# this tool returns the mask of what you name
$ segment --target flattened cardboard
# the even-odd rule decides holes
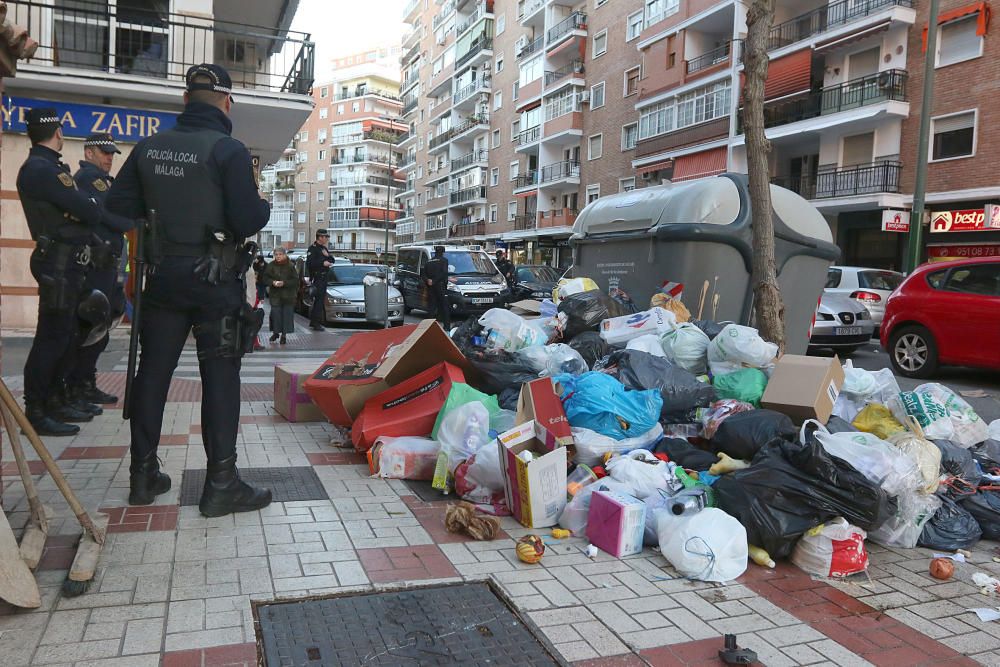
[[[599,490],[593,492],[588,517],[586,534],[589,541],[596,546],[615,557],[621,557],[642,552],[646,509],[645,503],[627,494]]]
[[[557,444],[561,446],[572,447],[574,443],[570,425],[555,386],[549,378],[541,378],[522,385],[518,401],[515,419],[515,423],[523,424],[533,420],[538,422],[554,437]]]
[[[529,528],[541,528],[556,525],[566,504],[567,468],[567,448],[557,445],[555,437],[536,421],[520,425],[498,436],[497,444],[500,449],[501,467],[503,473],[507,503],[514,517],[523,525]],[[530,461],[525,461],[517,455],[525,451],[533,452],[538,456]]]
[[[325,422],[326,418],[320,408],[316,406],[304,389],[303,384],[316,370],[314,364],[309,363],[276,364],[274,371],[274,400],[273,404],[277,412],[290,422],[296,423],[311,422]]]
[[[510,310],[516,314],[521,315],[533,315],[537,316],[541,314],[541,302],[533,299],[524,299],[510,304]]]
[[[761,407],[784,413],[799,423],[808,419],[815,419],[824,424],[828,421],[844,381],[844,373],[839,357],[825,358],[786,354],[778,360],[761,400]]]

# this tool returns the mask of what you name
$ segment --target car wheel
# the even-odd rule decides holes
[[[917,325],[903,327],[891,334],[889,342],[889,354],[892,367],[897,373],[906,377],[922,379],[932,377],[938,369],[938,352],[932,335],[925,327]]]

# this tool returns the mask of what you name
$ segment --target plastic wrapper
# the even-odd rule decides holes
[[[868,554],[863,543],[867,533],[839,518],[816,527],[805,533],[797,543],[791,557],[791,561],[802,570],[810,574],[826,577],[843,577],[866,571],[869,564]]]
[[[625,494],[629,494],[629,486],[606,477],[584,487],[568,502],[561,515],[558,522],[561,527],[570,531],[576,536],[585,536],[589,512],[590,504],[593,492],[599,490]]]
[[[403,437],[379,437],[375,442],[371,451],[371,460],[377,459],[377,465],[373,467],[373,476],[385,478],[419,480],[432,480],[440,448],[440,442],[422,437],[405,436]]]
[[[851,424],[860,431],[870,433],[883,440],[887,439],[891,436],[905,431],[905,427],[897,420],[886,406],[876,403],[869,403],[859,412]]]
[[[562,374],[578,375],[587,372],[589,368],[581,355],[569,345],[558,343],[541,346],[533,346],[517,351],[516,356],[537,370],[539,376],[543,377]]]
[[[486,337],[485,346],[487,350],[504,350],[510,352],[514,352],[530,346],[543,345],[548,341],[549,335],[539,327],[508,310],[500,308],[493,308],[488,310],[479,318],[478,323],[483,327]]]
[[[446,400],[439,413],[431,433],[433,439],[439,440],[439,430],[445,417],[453,410],[462,405],[474,402],[482,404],[486,409],[491,418],[501,410],[495,396],[486,394],[464,383],[453,383]]]
[[[868,371],[864,369],[854,368],[852,361],[848,359],[843,366],[845,378],[832,413],[848,421],[853,421],[859,412],[869,403],[878,403],[884,405],[901,391],[891,369],[882,369],[878,371]]]
[[[624,454],[638,449],[651,450],[663,436],[663,427],[657,422],[649,431],[637,437],[621,440],[617,440],[585,428],[571,427],[575,445],[575,463],[592,467],[603,464],[603,457],[607,454]]]
[[[942,504],[923,528],[917,543],[918,546],[943,551],[954,551],[958,549],[967,549],[976,544],[982,538],[982,531],[974,516],[966,509],[947,496],[938,496]]]
[[[682,576],[701,581],[723,582],[735,580],[746,571],[748,560],[748,549],[747,532],[740,522],[722,510],[715,508],[707,508],[690,515],[677,516],[661,511],[657,516],[657,531],[661,553]]]
[[[709,337],[700,329],[692,324],[684,323],[678,325],[675,329],[661,334],[660,339],[661,346],[667,358],[680,367],[696,375],[704,374],[707,370],[707,352],[710,341]]]
[[[737,371],[744,367],[759,368],[771,367],[778,352],[778,346],[763,340],[756,329],[736,324],[729,324],[710,342],[707,354],[709,367],[714,375],[721,375]]]
[[[830,455],[816,442],[803,444],[775,440],[761,448],[750,467],[724,475],[712,485],[717,505],[735,518],[746,528],[749,542],[766,550],[775,559],[787,557],[800,536],[817,525],[841,516],[851,523],[870,533],[896,513],[896,501],[877,484],[870,481],[846,461]]]
[[[628,341],[626,348],[629,350],[637,350],[659,357],[665,357],[667,356],[660,342],[659,336],[652,334],[646,334]]]
[[[646,311],[609,318],[602,321],[599,330],[602,337],[609,345],[622,345],[635,338],[648,334],[654,334],[659,335],[673,329],[677,324],[676,318],[672,312],[659,308],[652,308]]]
[[[980,478],[979,470],[974,459],[971,451],[947,440],[935,440],[934,444],[939,450],[941,454],[940,471],[945,474],[960,478],[973,485],[977,485]]]
[[[927,437],[933,439],[953,440],[964,447],[971,447],[972,445],[961,442],[955,438],[954,426],[945,407],[932,396],[914,391],[915,392],[903,392],[889,400],[887,406],[897,420],[901,422],[905,420],[907,415],[913,416],[918,422]]]
[[[710,320],[695,319],[689,321],[705,333],[710,340],[718,336],[727,325],[733,322],[717,322]]]
[[[509,509],[506,504],[505,486],[501,466],[500,450],[497,441],[491,439],[486,442],[475,454],[458,465],[454,473],[455,491],[461,498],[475,504],[482,510],[490,514],[501,515],[509,514]]]
[[[489,441],[489,410],[480,402],[470,402],[462,405],[448,412],[443,418],[437,431],[437,438],[441,446],[432,486],[442,490],[447,490],[450,479],[458,465],[475,454]]]
[[[655,356],[636,350],[619,350],[612,353],[595,364],[594,370],[609,374],[616,378],[628,389],[643,390],[658,390],[663,398],[662,415],[685,415],[696,408],[710,405],[716,398],[716,392],[712,385],[700,382],[690,373],[672,364],[664,358]]]
[[[761,398],[766,390],[768,379],[764,372],[756,368],[744,368],[730,373],[715,375],[713,379],[713,385],[719,398],[728,399],[733,399],[748,403],[756,407],[758,406]]]
[[[954,436],[950,438],[966,447],[972,447],[986,440],[989,436],[989,427],[966,401],[956,393],[945,386],[938,383],[929,383],[918,386],[915,390],[916,393],[931,397],[943,406],[947,412],[954,430]]]
[[[629,391],[615,378],[601,372],[589,372],[579,376],[561,375],[553,378],[562,389],[561,397],[566,415],[571,426],[586,428],[619,440],[640,436],[650,430],[657,423],[664,401],[657,390]]]
[[[674,495],[666,490],[660,490],[656,493],[651,495],[643,500],[646,506],[645,519],[645,525],[643,537],[643,544],[646,546],[657,546],[659,541],[657,531],[658,513],[663,512],[669,512],[669,507],[673,501]]]
[[[607,344],[600,336],[597,332],[587,331],[577,335],[568,342],[569,346],[580,353],[589,368],[592,369],[595,363],[602,358],[607,355],[609,348]]]
[[[826,424],[827,430],[832,433],[852,432],[856,432],[859,430],[847,421],[840,417],[833,415],[828,420]]]
[[[732,415],[721,423],[709,443],[715,452],[723,452],[734,458],[751,461],[762,446],[777,438],[792,440],[796,437],[797,430],[791,419],[786,415],[774,411],[761,409]]]
[[[635,313],[639,311],[639,308],[627,293],[619,288],[614,288],[609,290],[609,296],[620,305],[623,310],[627,313]]]
[[[675,298],[668,294],[661,292],[657,292],[652,295],[650,302],[650,307],[659,307],[670,311],[674,313],[678,322],[689,322],[691,318],[691,313],[679,298]]]
[[[558,305],[561,301],[572,295],[600,289],[593,279],[585,278],[563,278],[559,280],[556,286],[553,290],[552,301]]]
[[[653,449],[654,454],[666,454],[671,461],[684,468],[699,471],[706,471],[719,460],[714,453],[701,449],[693,445],[686,440],[679,438],[663,438]]]
[[[565,313],[567,319],[564,334],[564,339],[572,339],[581,334],[588,331],[597,331],[603,320],[618,317],[626,314],[621,305],[600,291],[594,290],[570,295],[559,302],[558,307],[559,313]]]
[[[641,500],[661,490],[670,491],[678,490],[679,485],[674,474],[674,465],[660,460],[646,450],[636,450],[630,453],[616,456],[609,460],[605,467],[609,475],[612,479],[625,485],[630,489],[629,494]]]
[[[869,530],[869,540],[878,544],[889,547],[911,548],[915,547],[925,525],[941,505],[940,497],[936,495],[921,494],[914,491],[897,495],[894,512],[885,523],[873,530]]]
[[[976,520],[982,530],[982,538],[992,540],[1000,540],[1000,492],[992,490],[980,489],[974,495],[965,496],[959,501],[962,507],[968,511]]]
[[[818,425],[814,435],[816,439],[828,453],[847,462],[873,482],[879,484],[890,495],[912,492],[922,487],[923,480],[915,462],[911,458],[888,443],[869,433],[850,433],[832,434],[812,419],[806,423]]]
[[[919,489],[922,493],[931,494],[936,492],[939,485],[942,455],[940,449],[933,443],[923,438],[923,434],[918,425],[914,424],[914,432],[906,431],[893,435],[887,441],[905,454],[916,464],[921,476],[922,484]]]
[[[704,411],[699,411],[698,417],[702,425],[702,437],[711,440],[722,422],[730,416],[738,413],[751,411],[755,409],[751,404],[733,399],[724,399],[713,403]]]

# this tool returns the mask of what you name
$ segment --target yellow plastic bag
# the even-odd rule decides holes
[[[875,403],[870,403],[861,410],[851,424],[859,430],[870,433],[881,439],[886,440],[895,434],[905,431],[905,427],[897,420],[886,406]]]
[[[940,479],[940,468],[942,456],[941,450],[932,442],[926,439],[923,431],[914,417],[907,415],[906,426],[910,429],[892,436],[887,440],[899,449],[916,463],[924,483],[920,490],[923,494],[932,494],[937,491]]]
[[[651,307],[659,307],[665,309],[674,313],[678,323],[689,322],[691,318],[691,314],[685,305],[678,299],[673,298],[666,294],[659,292],[653,295],[651,299]]]
[[[573,294],[599,289],[595,281],[589,278],[585,278],[560,279],[553,291],[552,297],[552,301],[557,304],[563,299]]]

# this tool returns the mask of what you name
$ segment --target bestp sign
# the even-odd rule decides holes
[[[989,205],[982,210],[978,209],[953,211],[940,211],[932,213],[930,227],[932,233],[939,232],[981,231],[1000,230],[1000,206]]]

